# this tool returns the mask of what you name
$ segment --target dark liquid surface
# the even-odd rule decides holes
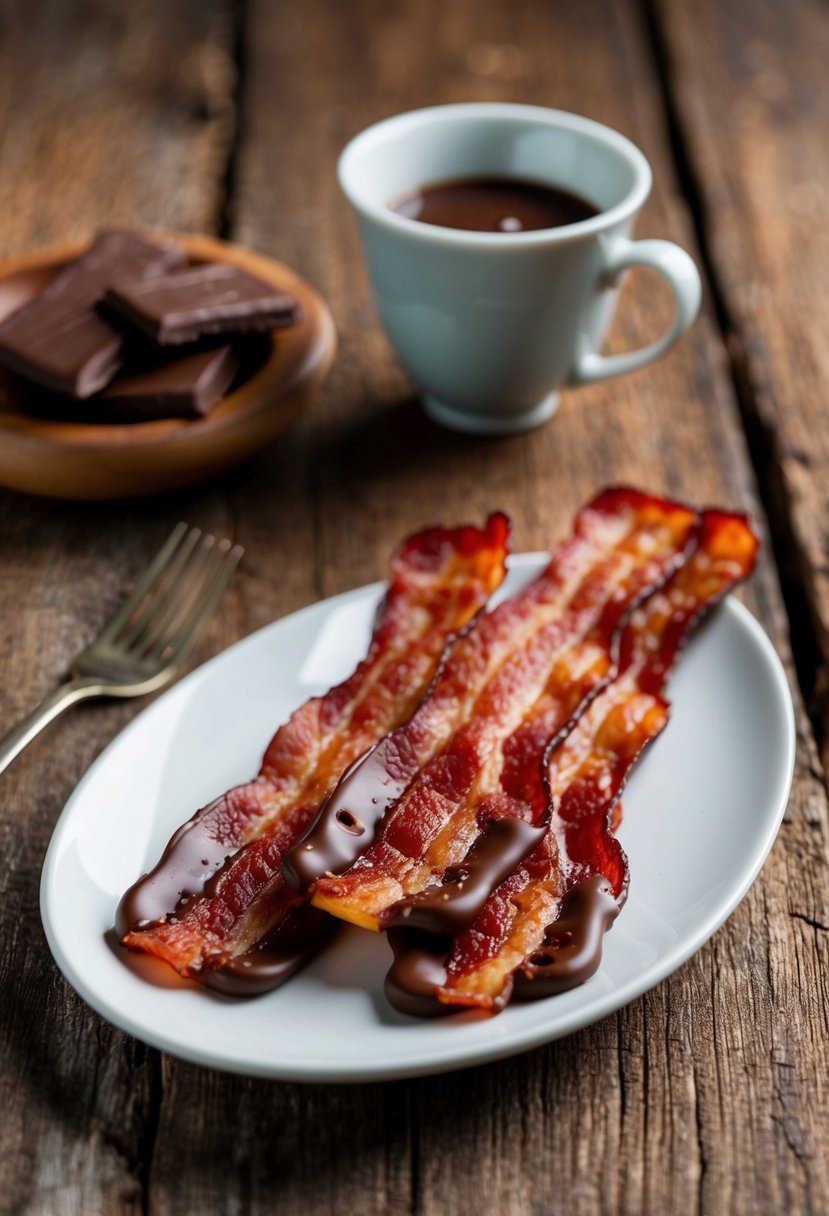
[[[427,224],[474,231],[506,234],[554,228],[585,220],[598,214],[597,208],[590,202],[568,191],[549,185],[513,178],[491,177],[469,177],[423,187],[388,205],[398,214]]]

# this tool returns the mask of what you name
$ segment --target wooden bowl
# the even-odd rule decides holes
[[[21,407],[26,395],[13,389],[16,382],[10,376],[7,391],[0,391],[0,485],[33,494],[64,499],[101,500],[153,495],[195,483],[235,466],[275,439],[310,402],[331,368],[336,346],[335,327],[325,302],[300,276],[282,263],[243,248],[202,235],[157,232],[156,237],[180,245],[193,261],[225,261],[239,266],[297,297],[302,312],[296,324],[272,335],[263,363],[249,378],[216,405],[204,420],[169,419],[121,424],[64,421],[25,413]],[[0,320],[33,297],[59,268],[84,250],[82,245],[68,245],[13,257],[0,263]]]

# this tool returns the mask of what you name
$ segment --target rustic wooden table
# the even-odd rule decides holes
[[[0,493],[2,732],[58,682],[71,656],[96,633],[178,517],[241,540],[248,555],[193,663],[300,605],[381,576],[391,547],[426,518],[480,517],[495,504],[513,515],[518,548],[542,548],[566,531],[575,507],[603,483],[622,481],[753,510],[767,539],[759,571],[744,595],[788,665],[798,712],[800,761],[780,839],[747,898],[707,947],[660,987],[594,1027],[514,1060],[443,1077],[362,1087],[288,1085],[228,1077],[169,1059],[113,1030],[76,997],[53,965],[39,925],[37,880],[52,824],[73,787],[105,744],[139,711],[135,703],[81,707],[40,737],[3,777],[0,1027],[1,1210],[18,1213],[363,1213],[826,1212],[829,1208],[827,792],[824,765],[829,628],[827,364],[829,17],[817,0],[644,0],[395,2],[152,0],[5,0],[0,7],[0,242],[9,251],[84,236],[113,221],[219,233],[291,263],[327,296],[341,334],[339,361],[320,400],[277,446],[217,484],[137,504],[69,505]],[[669,236],[693,250],[708,279],[703,315],[675,352],[645,373],[566,396],[555,422],[527,437],[490,442],[452,436],[426,422],[376,323],[351,215],[337,192],[335,158],[348,137],[376,118],[426,103],[475,99],[523,100],[584,113],[623,131],[643,148],[655,168],[655,188],[638,233]],[[668,303],[646,275],[626,285],[613,341],[617,348],[645,341],[663,323]]]

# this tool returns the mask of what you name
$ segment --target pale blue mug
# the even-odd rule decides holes
[[[630,240],[635,220],[650,191],[653,176],[646,158],[628,139],[600,123],[559,111],[515,104],[472,103],[433,107],[396,116],[368,128],[348,144],[339,161],[340,184],[359,217],[365,255],[381,320],[399,357],[421,390],[424,408],[437,421],[460,431],[488,434],[518,433],[542,424],[556,411],[560,386],[588,384],[643,367],[667,352],[690,326],[699,308],[702,283],[688,253],[667,240]],[[586,198],[598,208],[598,215],[563,227],[515,233],[483,233],[428,225],[395,213],[388,205],[413,189],[441,181],[474,176],[515,177],[553,185]],[[642,265],[661,273],[673,290],[676,308],[671,326],[658,340],[633,352],[607,357],[598,353],[613,313],[623,270]]]

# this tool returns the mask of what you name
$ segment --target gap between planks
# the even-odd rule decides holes
[[[244,134],[244,86],[246,63],[246,43],[248,0],[236,0],[232,8],[231,50],[234,73],[230,93],[227,102],[232,118],[233,127],[227,150],[226,160],[222,177],[217,237],[224,240],[232,240],[234,225],[233,209],[237,177],[238,157]]]
[[[814,702],[827,678],[822,661],[818,637],[810,605],[805,572],[806,559],[792,526],[792,501],[782,474],[781,455],[776,431],[765,424],[757,407],[757,390],[745,352],[745,341],[729,305],[713,254],[702,188],[686,138],[681,110],[671,82],[670,51],[655,0],[642,0],[645,24],[650,40],[655,76],[663,98],[665,119],[677,176],[689,210],[704,275],[726,355],[728,372],[744,429],[748,454],[755,476],[758,495],[768,523],[769,537],[782,593],[797,683],[820,754],[826,741],[822,716]],[[824,773],[819,778],[827,785]]]

